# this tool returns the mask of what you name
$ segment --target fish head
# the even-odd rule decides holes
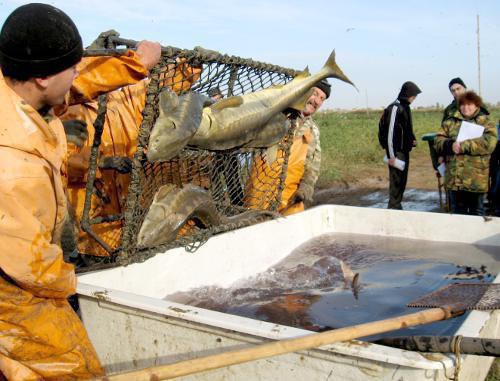
[[[203,95],[196,93],[188,93],[178,96],[174,93],[170,91],[164,91],[160,94],[159,105],[159,115],[154,125],[150,135],[147,156],[150,161],[155,162],[168,160],[178,155],[198,129],[202,118],[203,106],[207,99]]]
[[[154,247],[157,243],[158,239],[162,235],[158,233],[160,233],[163,226],[162,222],[162,218],[164,214],[163,206],[159,204],[152,204],[148,212],[140,229],[137,239],[137,243],[139,247]]]
[[[175,121],[170,118],[165,116],[166,117],[158,117],[150,135],[147,154],[148,160],[152,162],[163,161],[169,160],[177,155],[183,147],[183,145],[178,143],[182,140],[181,133],[177,127]]]
[[[168,213],[167,206],[172,195],[175,191],[176,187],[172,184],[166,184],[159,188],[153,199],[153,200],[141,226],[137,239],[137,243],[139,247],[153,247],[165,241],[165,234],[162,234],[168,223]]]

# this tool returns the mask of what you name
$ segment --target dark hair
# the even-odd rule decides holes
[[[481,107],[483,103],[482,98],[473,91],[466,91],[466,92],[460,95],[458,99],[458,105],[460,106],[464,104],[468,104],[473,103],[477,108]]]

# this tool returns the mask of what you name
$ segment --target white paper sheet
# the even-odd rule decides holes
[[[396,158],[394,163],[393,166],[401,171],[404,171],[406,164],[406,162],[397,158]],[[388,158],[386,154],[383,159],[384,163],[388,164],[389,159]]]
[[[458,136],[457,137],[457,142],[461,142],[467,140],[476,138],[481,137],[484,131],[484,127],[480,125],[473,123],[465,121],[462,121]]]
[[[437,170],[439,174],[441,177],[445,177],[446,167],[445,163],[444,162],[440,164],[437,168]]]

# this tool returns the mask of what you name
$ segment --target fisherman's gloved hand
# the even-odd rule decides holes
[[[115,170],[122,174],[130,173],[132,169],[132,161],[129,157],[112,156],[108,156],[110,157],[105,157],[100,160],[99,165],[99,169],[110,169]]]
[[[120,34],[116,31],[112,29],[104,32],[100,33],[96,40],[93,41],[90,46],[86,48],[92,50],[101,49],[106,49],[108,44],[108,41],[110,37],[119,37]]]
[[[72,143],[81,148],[84,144],[88,137],[87,125],[85,121],[80,120],[76,119],[68,120],[62,122],[64,127],[65,132],[68,142]]]
[[[294,193],[290,199],[290,204],[297,204],[302,202],[305,200],[305,196],[303,192],[299,189]]]

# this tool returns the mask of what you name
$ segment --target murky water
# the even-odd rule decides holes
[[[287,258],[264,272],[237,282],[230,288],[221,288],[210,286],[168,296],[168,300],[200,307],[316,331],[343,327],[397,316],[418,311],[405,305],[413,300],[452,282],[491,282],[498,271],[500,255],[497,247],[465,245],[372,236],[334,233],[318,236],[296,248]],[[449,335],[454,333],[465,317],[388,333],[369,338],[374,339],[386,336],[434,334],[432,335]],[[359,274],[354,285],[352,275]]]

